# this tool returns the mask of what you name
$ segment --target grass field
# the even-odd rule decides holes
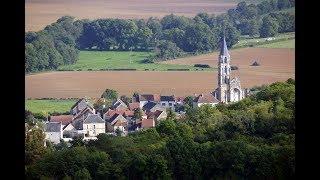
[[[25,100],[25,109],[30,111],[33,113],[44,113],[44,114],[56,112],[63,113],[69,111],[72,106],[77,101],[75,100]]]
[[[237,44],[234,45],[233,48],[248,47],[248,46],[259,47],[262,45],[269,44],[274,42],[285,41],[290,40],[295,38],[295,32],[291,32],[287,33],[283,33],[276,35],[278,36],[272,37],[272,40],[267,41],[268,38],[258,38],[260,37],[253,38],[246,36],[242,36]]]
[[[272,43],[268,44],[265,44],[257,46],[257,47],[270,48],[289,48],[294,49],[295,47],[295,39],[289,39],[291,40],[286,40]]]
[[[93,70],[110,69],[129,69],[127,68],[141,70],[143,71],[147,69],[150,71],[165,71],[168,69],[184,69],[197,70],[201,70],[201,68],[195,68],[190,65],[175,65],[155,63],[142,63],[142,61],[150,55],[154,54],[150,52],[138,52],[120,51],[122,52],[116,51],[81,51],[79,55],[79,59],[76,64],[71,65],[67,65],[59,67],[59,70],[76,70],[85,71],[89,69]],[[210,70],[214,70],[211,68],[204,68],[205,71]]]

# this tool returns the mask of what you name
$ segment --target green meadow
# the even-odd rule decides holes
[[[75,104],[76,100],[63,100],[58,99],[54,100],[25,100],[25,109],[30,111],[33,113],[47,114],[55,112],[62,113],[69,111],[70,111],[71,106]]]
[[[171,64],[149,63],[143,63],[143,60],[155,54],[151,52],[117,51],[81,51],[79,55],[79,60],[74,64],[70,65],[66,65],[59,67],[59,70],[87,71],[88,70],[103,70],[110,69],[108,70],[121,69],[134,69],[142,71],[165,71],[169,69],[182,69],[197,70],[201,70],[201,68],[196,68],[190,65],[175,65]],[[212,68],[202,69],[205,70],[213,70]]]
[[[291,40],[286,40],[272,43],[260,45],[256,47],[269,48],[289,48],[294,49],[295,47],[295,39],[289,39]]]

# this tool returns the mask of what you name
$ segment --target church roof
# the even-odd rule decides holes
[[[224,35],[223,39],[220,51],[220,55],[229,56],[230,56],[228,50],[225,38],[225,37]]]

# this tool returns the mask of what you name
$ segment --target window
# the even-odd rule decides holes
[[[227,57],[224,58],[224,63],[227,63]]]
[[[165,106],[165,103],[162,103],[162,106]]]
[[[95,129],[95,125],[93,125],[94,130]]]
[[[227,69],[229,68],[225,67],[225,73],[229,73],[227,71],[229,70]]]
[[[169,103],[169,106],[172,106],[172,103]]]
[[[88,126],[87,124],[87,129],[89,129]]]

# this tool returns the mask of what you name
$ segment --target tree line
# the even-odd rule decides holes
[[[287,8],[294,7],[294,0],[269,0],[256,4],[246,4],[246,2],[241,2],[233,9],[228,10],[228,12],[220,15],[201,13],[192,18],[170,14],[160,19],[152,17],[146,20],[142,19],[108,19],[86,20],[74,20],[74,18],[66,16],[61,18],[56,22],[48,26],[43,30],[39,32],[27,32],[25,36],[26,46],[25,50],[26,72],[57,69],[58,65],[72,64],[77,61],[79,50],[108,50],[127,51],[131,50],[136,51],[155,51],[157,54],[144,62],[151,63],[155,60],[163,60],[176,58],[188,54],[194,54],[213,51],[219,48],[219,42],[222,36],[225,34],[228,47],[230,48],[238,42],[240,35],[244,35],[266,37],[274,36],[278,33],[295,31],[295,16],[291,14],[279,11]]]
[[[259,92],[236,103],[228,105],[220,104],[214,107],[204,105],[199,108],[193,108],[186,106],[187,110],[186,117],[182,119],[176,119],[172,114],[153,128],[130,134],[124,137],[120,136],[111,136],[104,134],[98,135],[98,140],[86,142],[76,139],[72,140],[70,148],[64,141],[54,146],[48,144],[47,148],[43,147],[43,135],[37,130],[29,131],[26,136],[26,173],[27,179],[44,178],[73,179],[290,179],[295,177],[295,83],[293,79],[287,81],[274,83],[268,86],[259,87]]]

